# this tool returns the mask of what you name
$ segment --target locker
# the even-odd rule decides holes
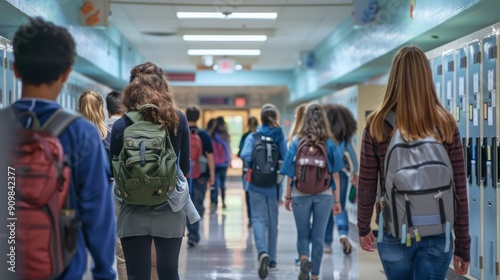
[[[4,60],[5,62],[5,49],[6,47],[2,37],[0,37],[0,109],[4,107],[5,105],[5,84],[6,80],[5,73],[6,70]]]
[[[483,82],[481,83],[483,92],[483,107],[488,111],[484,113],[483,120],[483,138],[486,143],[487,155],[486,163],[487,175],[483,184],[484,199],[483,208],[484,215],[483,230],[483,247],[482,254],[484,265],[484,280],[497,279],[496,262],[497,264],[497,255],[496,251],[497,245],[497,190],[496,190],[498,179],[498,143],[500,143],[500,133],[497,112],[496,90],[498,81],[498,65],[497,61],[498,53],[498,49],[497,36],[493,36],[483,40],[482,60],[483,66],[482,76]]]
[[[439,100],[443,105],[443,99],[443,59],[441,55],[433,59],[433,81],[434,79],[436,93]]]
[[[14,59],[12,47],[10,41],[7,41],[6,54],[4,61],[4,69],[6,69],[6,81],[5,85],[6,85],[5,93],[4,93],[6,97],[5,102],[6,106],[8,106],[13,103],[15,94],[15,78],[13,68],[13,63]]]
[[[443,96],[444,106],[450,113],[455,114],[455,102],[453,93],[455,88],[454,82],[455,76],[455,54],[454,50],[453,50],[444,55],[443,60],[443,88],[444,90],[442,96]]]
[[[468,137],[467,132],[468,134],[467,126],[468,124],[467,119],[468,115],[467,104],[468,97],[467,60],[467,48],[464,47],[457,50],[455,56],[455,90],[453,91],[455,96],[455,118],[458,124],[460,134],[464,141],[464,150],[467,146],[464,139]],[[471,173],[468,171],[467,176]],[[467,158],[465,158],[465,159],[467,163]],[[467,156],[467,153],[464,154]]]
[[[467,148],[469,155],[467,165],[470,171],[469,182],[469,214],[470,220],[469,224],[471,240],[471,252],[470,275],[481,280],[482,261],[481,257],[482,251],[482,237],[482,211],[481,207],[482,203],[482,192],[481,188],[483,176],[482,154],[485,150],[483,147],[483,141],[481,128],[484,123],[479,120],[483,112],[481,90],[480,84],[481,74],[481,42],[474,42],[469,45],[468,52],[468,74],[469,102],[468,106],[469,116]]]

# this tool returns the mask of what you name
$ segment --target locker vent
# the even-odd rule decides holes
[[[494,254],[495,250],[494,249],[494,245],[492,241],[488,241],[488,251],[487,253],[488,269],[487,273],[490,275],[495,275],[494,262]]]
[[[490,60],[495,59],[497,58],[498,50],[498,46],[497,45],[490,47],[488,50],[488,57]]]
[[[478,64],[481,63],[481,52],[478,52],[474,53],[474,64]]]
[[[464,56],[460,58],[460,66],[458,66],[462,69],[467,67],[467,58],[468,57]]]
[[[476,268],[479,268],[479,240],[477,235],[473,235],[472,238],[471,250],[472,266]]]
[[[447,71],[450,72],[454,72],[454,61],[450,61],[448,62]]]
[[[443,66],[442,65],[438,65],[437,68],[437,75],[442,75],[443,73]]]

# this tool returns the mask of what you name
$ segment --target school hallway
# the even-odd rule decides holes
[[[218,208],[215,212],[210,212],[209,192],[204,203],[206,210],[200,227],[201,235],[201,241],[197,246],[188,249],[185,238],[181,251],[179,269],[181,279],[189,280],[202,279],[229,279],[234,280],[259,279],[257,272],[258,265],[257,254],[253,241],[253,235],[252,228],[247,228],[248,222],[245,203],[245,194],[239,181],[228,181],[227,186],[226,199],[227,209]],[[334,232],[333,253],[329,255],[324,254],[321,270],[321,280],[346,279],[368,279],[373,280],[386,279],[377,254],[360,251],[357,241],[356,231],[351,229],[355,226],[351,225],[350,239],[354,249],[350,255],[345,255],[339,242],[337,232]],[[297,256],[296,245],[296,229],[293,214],[281,206],[279,211],[278,258],[278,270],[269,272],[267,279],[286,280],[297,279],[299,268],[295,265],[294,261]]]

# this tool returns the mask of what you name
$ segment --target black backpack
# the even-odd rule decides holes
[[[251,168],[252,169],[250,182],[254,185],[261,187],[272,187],[276,186],[278,177],[280,154],[279,148],[273,138],[262,135],[258,133],[254,133],[253,136],[255,139],[252,156]]]

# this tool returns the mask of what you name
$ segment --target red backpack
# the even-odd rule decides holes
[[[190,132],[190,153],[191,167],[191,171],[186,178],[190,178],[195,179],[199,178],[201,176],[200,165],[200,159],[203,154],[203,148],[202,141],[200,137],[196,128],[192,128]]]
[[[295,182],[298,190],[303,193],[308,194],[318,194],[330,188],[331,177],[329,173],[327,161],[328,158],[325,145],[313,145],[307,137],[304,137],[300,139],[295,160],[296,170]]]
[[[51,115],[41,128],[34,112],[26,112],[19,114],[17,118],[31,117],[33,125],[31,129],[20,128],[16,133],[17,137],[11,152],[11,160],[8,174],[14,178],[13,184],[9,184],[9,190],[16,194],[16,205],[8,215],[17,217],[16,232],[16,249],[22,261],[19,267],[21,279],[53,279],[61,275],[69,264],[77,249],[79,220],[70,202],[70,169],[65,160],[64,151],[58,137],[70,123],[79,117],[66,112],[61,108]],[[11,108],[3,111],[13,115],[14,111]]]

